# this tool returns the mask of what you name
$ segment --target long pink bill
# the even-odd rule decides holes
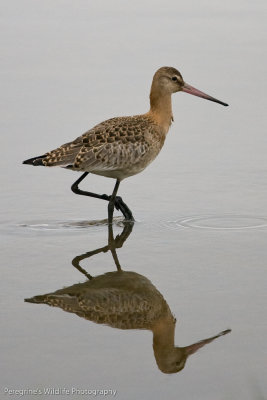
[[[220,104],[224,106],[228,106],[228,104],[221,101],[204,93],[197,89],[193,87],[186,83],[185,83],[182,89],[182,91],[183,91],[192,95],[193,95],[209,100]]]
[[[228,330],[223,331],[218,334],[214,336],[200,341],[191,345],[187,346],[182,349],[184,349],[187,356],[188,356],[196,352],[201,348],[207,344],[210,343],[216,339],[231,332],[231,329],[226,329]]]

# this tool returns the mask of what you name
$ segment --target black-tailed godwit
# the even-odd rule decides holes
[[[147,113],[139,115],[113,118],[100,123],[73,141],[65,144],[54,150],[48,152],[43,155],[26,160],[22,163],[37,166],[51,167],[56,166],[83,172],[79,179],[71,186],[72,191],[77,194],[108,200],[108,213],[109,223],[112,223],[114,207],[122,212],[126,220],[133,220],[133,215],[129,208],[117,194],[118,189],[121,181],[144,170],[156,157],[163,146],[168,131],[173,120],[171,97],[173,93],[181,91],[227,106],[228,105],[204,93],[185,83],[179,71],[172,67],[162,67],[154,74],[150,94],[150,109]],[[112,195],[101,195],[81,190],[78,185],[90,173],[116,179],[116,183]]]

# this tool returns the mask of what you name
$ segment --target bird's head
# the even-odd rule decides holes
[[[160,342],[154,344],[154,353],[157,364],[160,370],[164,373],[170,374],[179,372],[183,369],[189,356],[197,352],[202,347],[218,338],[231,332],[231,330],[227,329],[214,336],[200,341],[184,347],[167,346],[165,341],[163,347]]]
[[[206,99],[220,104],[225,106],[229,105],[215,98],[210,96],[191,86],[185,82],[180,72],[176,69],[172,67],[162,67],[158,69],[154,75],[152,83],[152,88],[156,91],[162,94],[170,94],[175,93],[180,91],[184,92]]]

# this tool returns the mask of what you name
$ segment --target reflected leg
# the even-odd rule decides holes
[[[110,249],[114,261],[118,271],[122,271],[116,252],[116,248],[122,248],[125,242],[131,233],[135,222],[124,222],[124,226],[123,231],[114,238],[113,232],[113,228],[112,224],[108,224],[108,245],[96,249],[74,257],[72,261],[72,265],[83,274],[90,280],[93,279],[93,276],[86,272],[86,270],[81,267],[80,262],[97,254],[102,253],[107,253]]]

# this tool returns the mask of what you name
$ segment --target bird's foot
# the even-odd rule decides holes
[[[131,211],[128,207],[124,202],[120,196],[116,196],[115,201],[115,205],[116,209],[121,211],[125,218],[125,219],[130,221],[134,221],[134,219],[133,215]]]
[[[131,211],[128,207],[124,202],[120,196],[116,196],[114,204],[116,209],[119,211],[121,211],[123,215],[127,221],[134,221],[134,219],[133,215]],[[105,194],[104,194],[101,196],[103,200],[111,201],[110,200],[111,198],[112,197]]]

